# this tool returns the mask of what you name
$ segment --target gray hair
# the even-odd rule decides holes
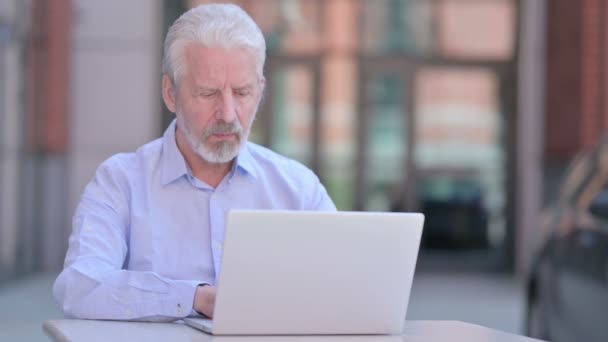
[[[184,50],[187,44],[196,43],[206,47],[241,48],[247,48],[252,50],[256,58],[256,68],[259,76],[263,77],[263,68],[265,61],[266,46],[263,34],[258,26],[246,12],[235,4],[205,4],[191,9],[180,16],[169,29],[165,39],[162,66],[162,70],[176,86],[185,69]]]

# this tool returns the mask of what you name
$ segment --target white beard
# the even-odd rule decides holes
[[[247,140],[240,123],[236,120],[231,123],[221,122],[205,129],[198,138],[195,133],[190,130],[190,126],[183,118],[183,114],[177,114],[178,129],[181,129],[192,149],[204,160],[210,163],[227,163],[233,160],[238,154],[242,143]],[[236,142],[226,141],[222,141],[211,144],[206,141],[215,133],[231,133],[236,134]]]

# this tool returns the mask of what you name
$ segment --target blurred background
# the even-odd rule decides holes
[[[266,67],[267,93],[250,138],[309,166],[319,175],[340,210],[419,211],[428,215],[408,319],[457,319],[524,334],[535,283],[536,256],[548,237],[543,208],[558,200],[560,184],[571,160],[581,151],[594,147],[608,125],[608,69],[604,66],[608,51],[608,6],[602,0],[232,0],[251,14],[265,34],[269,51]],[[32,332],[31,338],[43,338],[39,327],[44,318],[61,317],[50,296],[52,281],[61,268],[71,227],[71,218],[81,192],[99,164],[114,153],[133,151],[144,143],[159,137],[173,117],[162,104],[160,93],[162,40],[169,25],[188,8],[204,1],[158,0],[0,0],[0,334]],[[603,279],[608,278],[608,267],[604,258],[604,268]]]

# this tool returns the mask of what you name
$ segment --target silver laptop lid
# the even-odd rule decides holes
[[[413,213],[322,212],[286,211],[239,211],[230,211],[227,221],[222,267],[219,279],[213,326],[213,334],[393,334],[402,332],[418,253],[424,219],[423,214]]]

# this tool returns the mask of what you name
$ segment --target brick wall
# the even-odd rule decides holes
[[[603,23],[604,21],[602,10],[604,0],[581,0],[582,9],[581,18],[582,16],[581,34],[581,48],[580,52],[581,58],[580,66],[581,80],[580,86],[581,98],[579,137],[579,147],[584,148],[593,145],[601,132],[601,117],[605,116],[602,96],[605,92],[602,74],[604,66],[602,48]]]
[[[27,73],[27,95],[26,134],[28,152],[45,153],[65,153],[67,134],[69,74],[72,10],[70,0],[33,0],[31,11],[32,25],[28,48]]]
[[[581,12],[580,7],[569,0],[554,0],[548,1],[547,16],[547,31],[546,95],[545,136],[545,157],[549,160],[557,160],[567,158],[576,151],[579,139],[578,118],[581,105],[580,73],[581,27]]]
[[[569,161],[578,151],[594,144],[608,127],[608,72],[606,60],[608,56],[608,4],[602,0],[552,0],[547,2],[547,48],[545,138],[545,158],[548,163]]]

